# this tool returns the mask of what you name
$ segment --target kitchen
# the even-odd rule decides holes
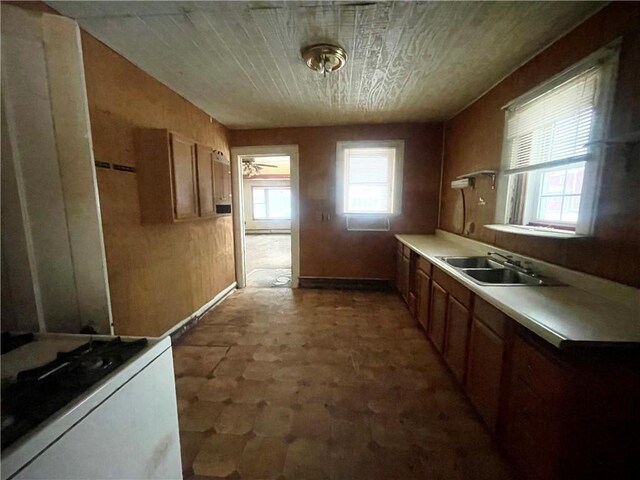
[[[87,466],[77,442],[52,465],[46,454],[62,447],[73,409],[42,425],[2,453],[3,478],[387,478],[636,478],[639,383],[639,129],[640,10],[637,3],[535,2],[279,3],[259,2],[2,2],[3,70],[2,331],[33,332],[57,346],[82,330],[101,349],[100,337],[149,338],[142,352],[72,401],[77,415],[91,422],[91,401],[114,406],[119,384],[173,355],[173,366],[159,370],[162,401],[145,415],[120,409],[121,423],[133,422],[142,433],[161,413],[162,427],[134,441],[141,453],[118,469],[103,462]],[[241,148],[267,146],[291,152],[291,223],[292,289],[244,288],[241,203]],[[28,90],[42,71],[49,102],[34,104]],[[26,349],[47,341],[33,341],[2,356],[19,354],[39,364]],[[148,395],[132,392],[136,401],[152,402]],[[8,212],[17,199],[23,216]],[[20,442],[30,448],[16,461]],[[104,424],[105,435],[120,438]]]

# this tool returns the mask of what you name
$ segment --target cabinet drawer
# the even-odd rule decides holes
[[[457,281],[441,270],[437,267],[433,267],[433,274],[432,278],[451,295],[467,308],[471,308],[472,292]]]
[[[474,316],[483,322],[486,326],[502,339],[504,339],[508,325],[511,319],[499,310],[491,305],[483,299],[476,297],[474,303]]]
[[[432,273],[432,266],[430,262],[424,258],[422,257],[418,257],[417,267],[430,277]]]
[[[403,246],[403,253],[405,257],[409,258],[411,253],[411,249],[408,246],[404,245]]]
[[[518,336],[514,344],[513,359],[514,378],[519,378],[523,381],[538,395],[547,400],[559,400],[563,398],[568,382],[568,374],[563,367],[550,359],[535,347]]]

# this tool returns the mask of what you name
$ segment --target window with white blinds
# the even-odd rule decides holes
[[[338,213],[357,215],[387,215],[399,213],[400,209],[402,150],[402,142],[383,141],[381,142],[339,142],[337,154],[338,200]]]
[[[593,67],[584,72],[528,102],[508,108],[506,122],[506,141],[508,165],[505,173],[512,174],[584,161],[588,151],[586,144],[590,141],[595,119],[597,99],[599,91],[601,72],[598,67]]]
[[[527,232],[545,229],[545,234],[551,229],[583,235],[593,234],[598,192],[602,167],[603,149],[597,146],[606,136],[606,127],[612,102],[619,52],[620,41],[616,40],[537,87],[514,100],[506,106],[502,167],[498,187],[496,219],[515,227],[525,226]]]

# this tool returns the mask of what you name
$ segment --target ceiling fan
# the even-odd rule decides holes
[[[271,165],[267,164],[257,163],[255,158],[243,158],[242,161],[243,176],[254,176],[259,174],[263,168],[267,167],[270,168],[277,168],[277,165]]]

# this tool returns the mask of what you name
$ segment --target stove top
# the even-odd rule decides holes
[[[74,399],[122,365],[147,346],[147,339],[125,341],[118,337],[111,340],[91,340],[69,351],[58,352],[55,359],[37,367],[20,371],[11,379],[3,379],[1,394],[1,449],[3,450],[54,414]]]

